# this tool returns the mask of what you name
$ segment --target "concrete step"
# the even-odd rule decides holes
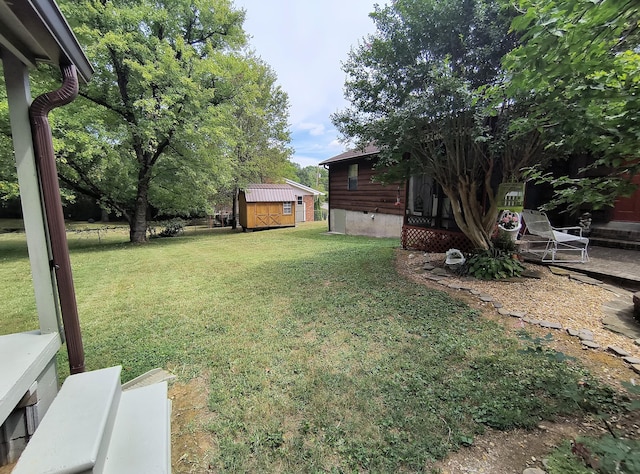
[[[590,239],[590,244],[593,245],[602,247],[615,248],[640,251],[640,241],[636,241],[601,237],[592,235],[588,238]]]
[[[60,339],[57,333],[47,334],[41,334],[37,331],[0,336],[0,426],[3,423],[35,381],[55,357],[57,352],[61,345]]]
[[[169,474],[171,470],[170,447],[170,421],[171,403],[167,396],[167,381],[126,391],[122,393],[120,404],[105,462],[103,474]]]
[[[591,237],[593,238],[606,239],[640,243],[640,223],[613,221],[606,224],[601,224],[592,226],[591,231]]]
[[[55,473],[98,473],[102,471],[108,445],[118,409],[121,393],[120,376],[121,366],[73,375],[67,378],[54,401],[18,461],[12,474]]]
[[[17,474],[47,473],[54,474],[80,473],[85,474],[156,474],[170,473],[170,402],[167,397],[167,383],[163,382],[123,392],[120,383],[121,366],[69,376],[22,454],[13,472]]]

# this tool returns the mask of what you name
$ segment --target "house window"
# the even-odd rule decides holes
[[[302,205],[303,203],[303,197],[301,196],[297,196],[297,203],[298,205]]]
[[[291,215],[292,213],[292,202],[284,202],[283,205],[283,215]]]
[[[357,190],[358,172],[358,164],[351,164],[350,166],[349,164],[348,177],[348,190]]]

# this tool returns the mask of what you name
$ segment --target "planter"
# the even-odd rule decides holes
[[[517,239],[518,234],[521,228],[521,224],[518,225],[518,226],[512,229],[506,229],[500,225],[498,225],[499,230],[507,234],[514,243]]]

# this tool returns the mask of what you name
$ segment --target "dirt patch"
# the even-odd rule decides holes
[[[208,389],[209,385],[207,376],[202,375],[185,383],[175,382],[169,387],[169,397],[172,401],[172,415],[171,419],[172,437],[172,470],[175,474],[200,473],[213,472],[210,465],[209,458],[213,449],[213,436],[206,428],[207,423],[212,414],[208,408]]]
[[[535,337],[543,338],[551,332],[553,338],[545,343],[547,347],[579,360],[597,378],[619,390],[623,389],[622,383],[640,379],[630,366],[619,358],[605,351],[585,349],[578,338],[570,336],[563,330],[554,330],[527,323],[521,318],[499,315],[495,303],[507,310],[525,313],[528,318],[560,323],[564,328],[587,329],[593,332],[594,338],[602,348],[613,345],[623,348],[636,357],[640,357],[640,348],[627,337],[607,331],[602,324],[602,305],[615,298],[615,294],[602,287],[581,283],[566,276],[554,275],[545,267],[532,264],[524,264],[529,271],[537,274],[538,278],[524,278],[511,281],[484,281],[447,275],[446,282],[463,286],[492,297],[495,301],[485,302],[468,290],[456,289],[430,279],[423,269],[425,262],[435,266],[443,266],[445,254],[426,254],[399,250],[396,262],[398,273],[415,282],[445,292],[479,310],[483,317],[501,323],[509,334],[526,327]],[[543,459],[562,441],[582,435],[600,436],[613,428],[619,436],[636,439],[640,437],[640,413],[634,412],[606,424],[600,419],[565,419],[542,423],[534,431],[516,430],[505,432],[488,429],[485,434],[476,438],[470,447],[462,449],[430,467],[446,474],[472,473],[501,474],[522,473],[526,468],[535,467],[543,469]]]

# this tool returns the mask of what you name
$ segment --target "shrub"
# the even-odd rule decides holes
[[[156,237],[173,237],[184,234],[185,222],[179,218],[176,218],[166,221],[159,222],[158,225],[162,227],[162,229],[157,235],[155,227],[149,227],[148,230],[151,238]]]
[[[467,259],[464,270],[468,274],[476,278],[485,280],[494,279],[502,279],[520,276],[524,270],[524,266],[517,260],[512,257],[512,252],[507,252],[498,248],[488,249],[476,253]]]

